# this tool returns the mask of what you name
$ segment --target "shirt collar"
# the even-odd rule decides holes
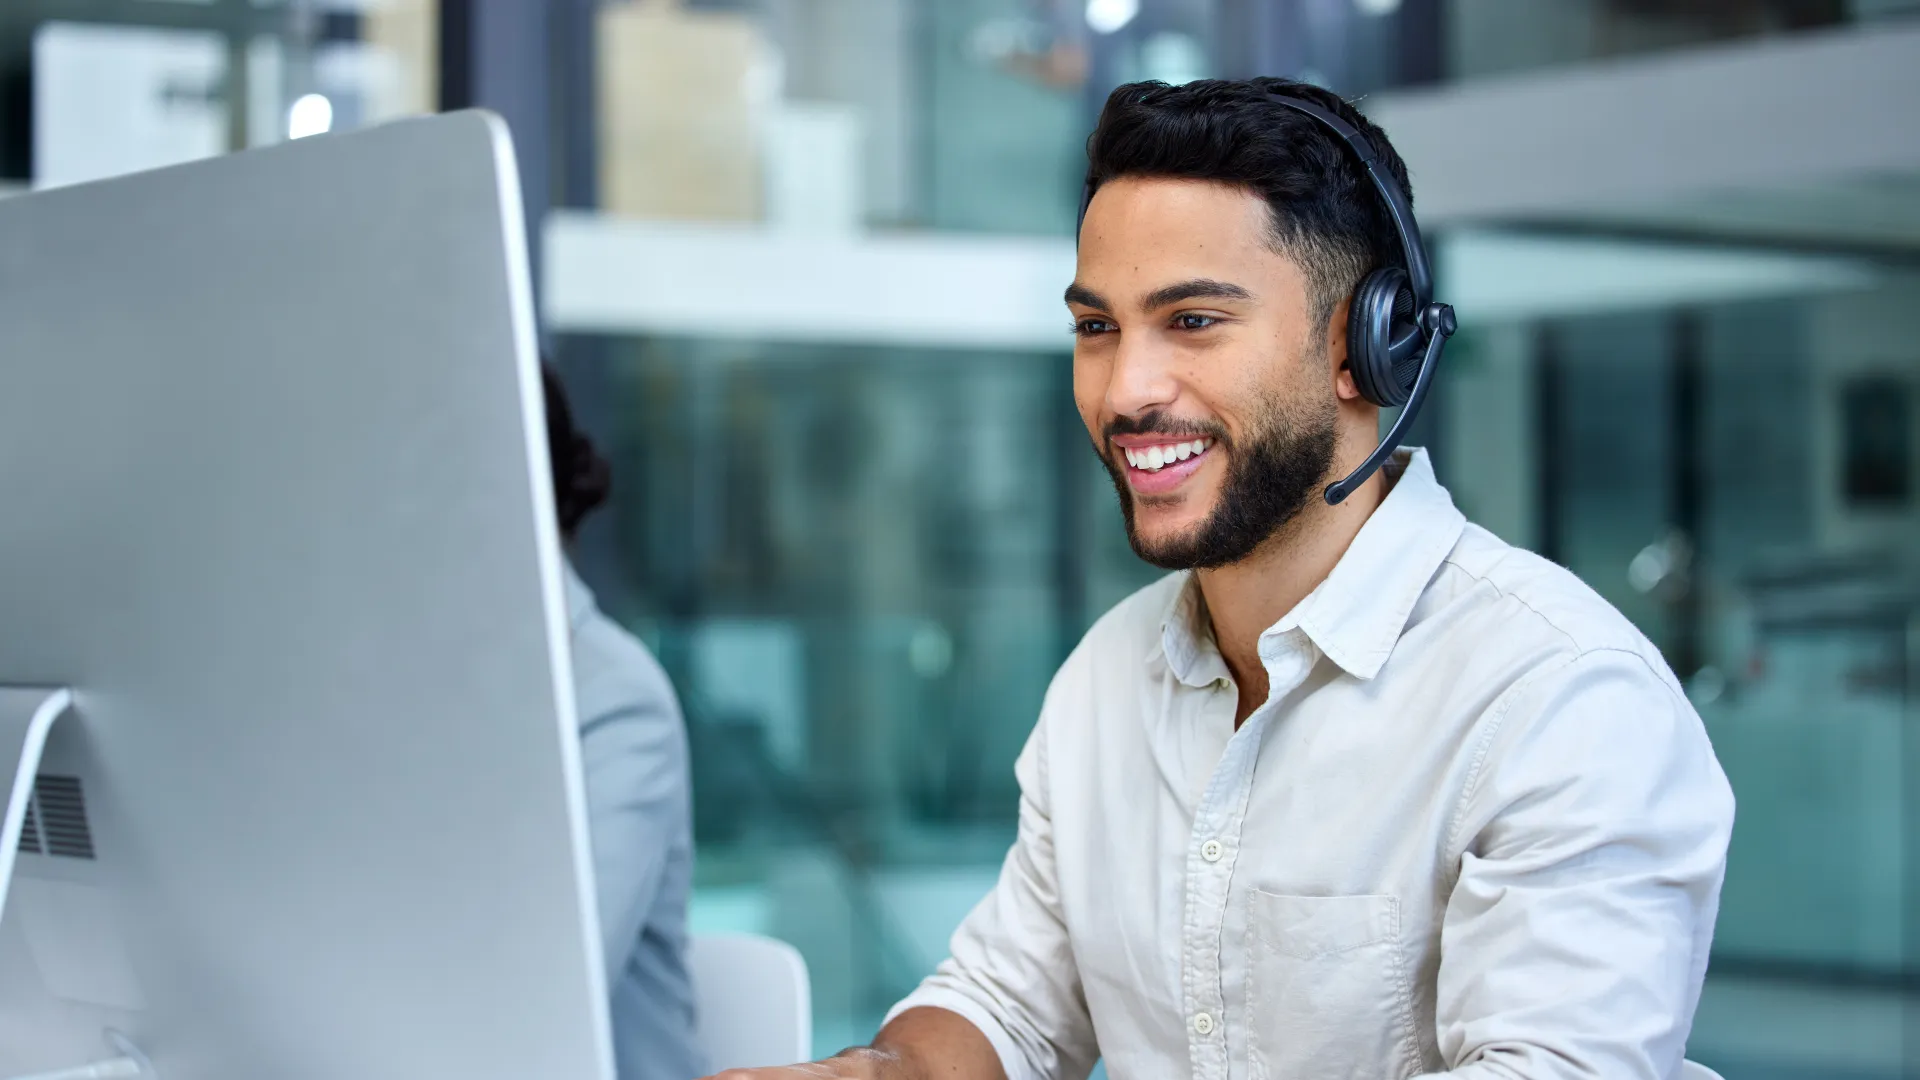
[[[1188,570],[1163,617],[1159,655],[1152,658],[1164,662],[1173,675],[1187,686],[1201,687],[1230,677],[1230,672],[1218,650],[1196,576]]]
[[[1390,655],[1425,588],[1463,532],[1465,520],[1435,476],[1426,450],[1398,450],[1389,464],[1399,478],[1328,575],[1299,605],[1261,635],[1263,643],[1298,629],[1343,670],[1362,680],[1374,678]],[[1202,686],[1229,675],[1214,641],[1196,576],[1190,574],[1171,602],[1163,620],[1161,650],[1172,673],[1187,685]]]

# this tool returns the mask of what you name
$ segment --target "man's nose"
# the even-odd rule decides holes
[[[1109,409],[1117,416],[1136,416],[1171,405],[1179,393],[1179,384],[1171,368],[1171,351],[1148,337],[1124,334],[1116,352],[1107,394]]]

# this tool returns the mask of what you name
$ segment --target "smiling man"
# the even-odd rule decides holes
[[[1382,132],[1330,93],[1277,80],[1126,85],[1112,94],[1090,143],[1089,201],[1068,303],[1075,317],[1074,397],[1098,456],[1112,475],[1135,551],[1173,573],[1103,616],[1060,669],[1018,767],[1021,826],[997,886],[954,935],[951,958],[896,1010],[872,1046],[769,1077],[1080,1078],[1103,1056],[1113,1080],[1450,1076],[1470,1080],[1673,1077],[1679,1069],[1707,959],[1734,807],[1704,730],[1654,646],[1572,575],[1463,521],[1421,451],[1402,452],[1369,474],[1380,418],[1349,347],[1370,325],[1348,317],[1378,271],[1410,255],[1355,145],[1274,94],[1331,114],[1405,191],[1407,173]],[[1321,492],[1356,470],[1363,479],[1342,502]]]

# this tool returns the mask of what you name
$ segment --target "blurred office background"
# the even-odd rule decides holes
[[[821,1050],[856,1041],[944,952],[945,936],[990,884],[1015,825],[1014,762],[1053,669],[1093,617],[1153,575],[1128,552],[1114,502],[1069,402],[1068,278],[1084,136],[1104,92],[1125,79],[1288,74],[1358,97],[1405,152],[1448,297],[1464,320],[1420,437],[1470,517],[1576,570],[1660,644],[1705,718],[1741,805],[1712,970],[1691,1053],[1736,1080],[1920,1077],[1920,267],[1920,2],[1880,0],[8,0],[0,5],[0,185],[62,184],[447,107],[482,103],[507,115],[518,139],[548,342],[586,420],[616,462],[617,497],[583,537],[577,559],[609,608],[653,645],[680,686],[692,734],[699,860],[695,928],[767,931],[798,944],[812,965]]]

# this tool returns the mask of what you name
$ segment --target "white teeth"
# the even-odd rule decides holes
[[[1149,447],[1144,449],[1122,448],[1128,465],[1145,471],[1156,471],[1178,461],[1185,461],[1210,449],[1212,439],[1203,438],[1183,443]]]

